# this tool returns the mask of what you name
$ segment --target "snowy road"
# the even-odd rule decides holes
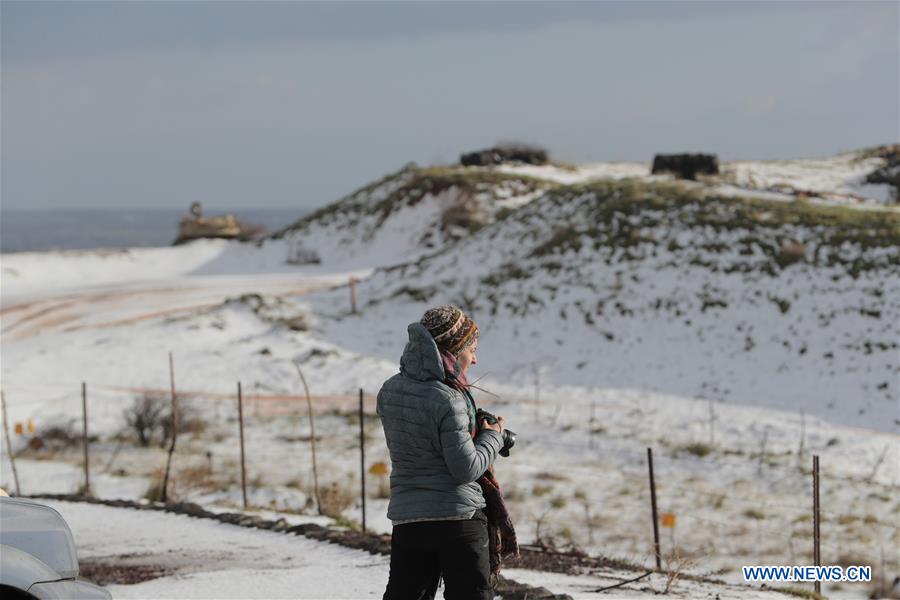
[[[72,528],[81,562],[121,567],[148,567],[164,576],[134,584],[108,586],[115,598],[354,598],[381,598],[388,575],[389,558],[302,537],[241,527],[169,513],[144,511],[87,504],[51,501],[46,503],[60,512]],[[508,568],[503,575],[519,582],[542,587],[577,598],[652,598],[665,588],[666,576],[657,575],[609,594],[595,590],[634,577],[635,573],[610,571],[599,574],[576,576]],[[674,585],[669,595],[679,598],[785,598],[781,594],[753,590],[746,587],[682,581]]]

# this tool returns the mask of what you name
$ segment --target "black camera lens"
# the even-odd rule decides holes
[[[508,429],[504,429],[503,434],[503,440],[504,444],[500,451],[500,456],[508,457],[510,449],[515,445],[516,441],[516,433]]]

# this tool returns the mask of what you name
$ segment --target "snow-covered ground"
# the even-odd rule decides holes
[[[485,306],[474,313],[483,330],[475,378],[485,374],[478,404],[503,415],[520,442],[496,467],[522,541],[541,540],[647,565],[653,561],[645,448],[653,447],[660,509],[675,514],[676,527],[663,530],[663,552],[687,555],[692,573],[713,575],[738,585],[741,564],[798,564],[811,559],[811,455],[822,457],[823,562],[881,565],[881,554],[890,577],[900,571],[900,441],[896,427],[896,363],[874,364],[897,350],[821,357],[828,343],[859,345],[873,335],[893,335],[897,324],[888,321],[898,280],[865,273],[854,279],[800,265],[773,279],[717,274],[705,285],[709,267],[682,264],[666,270],[667,253],[612,269],[584,249],[564,256],[595,289],[587,291],[562,270],[552,280],[515,277],[497,282],[497,294],[516,302],[533,293],[552,309],[521,314],[502,306],[495,315]],[[407,326],[431,303],[463,299],[468,275],[488,276],[510,256],[527,253],[543,240],[539,231],[516,247],[503,245],[504,221],[430,259],[419,238],[401,235],[417,222],[409,216],[428,207],[428,224],[440,219],[441,198],[426,195],[416,206],[387,215],[390,236],[371,229],[378,251],[333,242],[337,258],[312,266],[285,263],[296,247],[290,236],[261,245],[203,241],[177,248],[3,255],[0,318],[3,337],[0,371],[11,425],[23,424],[26,433],[13,436],[23,494],[73,492],[82,484],[80,447],[27,450],[29,420],[39,436],[55,426],[80,435],[81,381],[87,381],[93,491],[103,498],[140,498],[160,474],[166,452],[155,443],[143,449],[119,435],[125,428],[123,414],[140,395],[169,393],[168,352],[174,355],[176,389],[203,425],[181,435],[174,460],[173,495],[221,511],[241,504],[235,384],[243,382],[250,504],[299,521],[331,522],[315,514],[304,389],[293,364],[301,364],[316,407],[320,487],[342,518],[360,522],[357,390],[365,390],[366,466],[389,461],[372,399],[381,382],[396,371]],[[192,584],[202,598],[222,594],[216,566],[116,590],[116,597],[159,596]],[[277,572],[275,551],[262,553],[256,575],[223,559],[229,573],[255,581],[272,578],[271,598],[286,593],[317,560]],[[510,577],[580,596],[609,582],[510,570]],[[370,530],[388,532],[386,477],[368,474],[367,521]],[[579,312],[561,316],[599,295],[638,313],[586,323]],[[105,508],[65,506],[81,546],[114,556],[84,537]],[[362,589],[381,591],[384,561],[366,556],[343,561],[359,567]],[[689,314],[671,320],[654,316],[645,304],[658,296],[685,302]],[[532,206],[534,190],[501,188],[508,209]],[[427,298],[393,294],[399,286],[443,285],[445,290]],[[357,291],[361,315],[350,315],[349,277],[362,279]],[[3,439],[0,487],[14,488]],[[844,404],[825,411],[815,394],[838,394]],[[354,597],[343,581],[318,596]],[[608,178],[634,175],[622,165],[594,172]],[[148,538],[131,552],[166,546],[170,541]],[[315,233],[325,249],[338,232],[325,227]],[[846,586],[829,592],[863,598],[868,590]],[[712,305],[684,295],[693,286],[709,294]],[[409,258],[419,262],[404,269],[374,270]],[[739,260],[731,249],[705,258],[716,261]],[[829,307],[831,326],[817,323],[821,306]],[[696,588],[685,597],[731,593]],[[778,297],[751,301],[754,288]],[[524,175],[563,181],[545,170]],[[881,311],[882,330],[874,331],[874,311]],[[744,350],[750,335],[763,351]]]
[[[747,189],[779,190],[822,194],[827,196],[852,202],[867,201],[885,204],[895,201],[890,185],[884,184],[871,184],[864,181],[867,175],[885,164],[885,160],[881,158],[861,158],[858,153],[846,153],[837,156],[815,159],[771,161],[737,161],[723,164],[721,177],[726,181]]]
[[[163,576],[132,585],[110,585],[109,589],[115,598],[337,598],[356,599],[381,597],[388,577],[389,558],[297,536],[245,528],[181,515],[53,501],[46,503],[61,513],[73,529],[80,561],[84,563],[151,567]],[[588,575],[574,576],[509,568],[504,575],[519,582],[547,588],[556,593],[566,593],[577,599],[607,597],[652,598],[665,588],[667,576],[657,573],[635,584],[619,588],[614,596],[594,590],[635,577],[635,573],[609,569]],[[672,585],[670,596],[677,598],[785,598],[780,594],[739,586],[728,586],[681,580]]]

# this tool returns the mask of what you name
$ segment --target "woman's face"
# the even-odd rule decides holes
[[[477,364],[477,359],[476,354],[478,343],[477,337],[473,343],[462,350],[458,356],[458,361],[461,373],[465,376],[470,365]]]

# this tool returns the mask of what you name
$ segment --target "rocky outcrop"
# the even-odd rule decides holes
[[[900,144],[894,144],[879,147],[874,150],[873,154],[886,160],[885,165],[872,172],[866,178],[866,182],[874,184],[887,184],[893,187],[893,198],[894,202],[900,202]]]
[[[537,165],[547,164],[549,160],[547,151],[539,147],[515,144],[501,145],[478,151],[462,154],[459,163],[464,166],[488,166],[506,163],[521,163]]]
[[[673,173],[678,178],[689,180],[696,180],[697,174],[715,175],[719,174],[718,157],[714,154],[657,154],[654,158],[651,174]]]

